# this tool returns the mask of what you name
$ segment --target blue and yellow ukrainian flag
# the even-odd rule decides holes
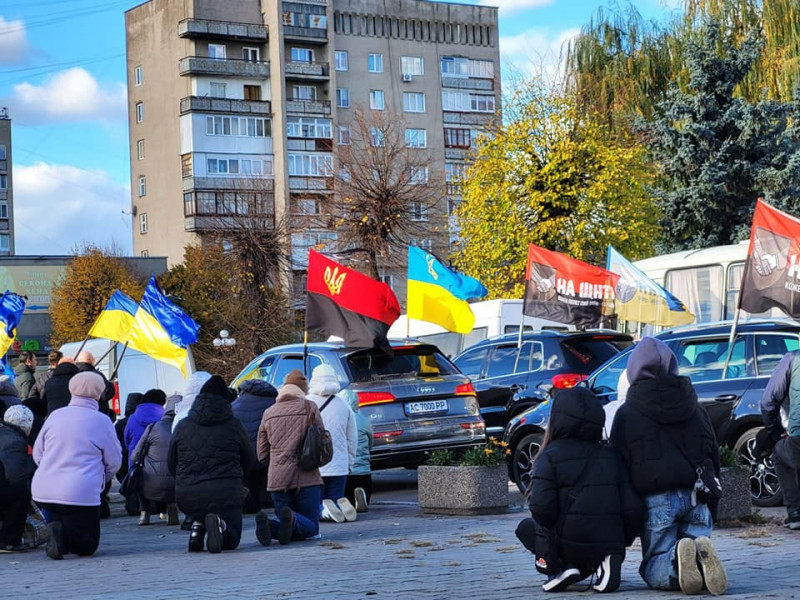
[[[408,257],[407,317],[434,323],[450,331],[461,333],[469,333],[474,326],[475,318],[467,299],[485,297],[489,292],[477,279],[461,274],[445,266],[432,255],[415,246],[408,246]]]
[[[133,324],[135,314],[138,308],[137,303],[125,294],[116,289],[87,334],[92,337],[103,338],[119,342],[124,342]]]
[[[176,366],[186,376],[185,367],[188,345],[197,342],[199,325],[178,307],[169,301],[160,289],[153,274],[148,283],[126,339],[130,347],[160,361]]]
[[[695,317],[680,300],[645,274],[611,246],[608,246],[607,270],[620,276],[615,292],[615,312],[620,320],[631,321],[668,327],[690,324],[695,321]]]
[[[0,321],[3,326],[0,332],[0,357],[6,354],[13,343],[16,335],[16,329],[22,317],[25,307],[25,299],[21,296],[7,290],[0,298]]]

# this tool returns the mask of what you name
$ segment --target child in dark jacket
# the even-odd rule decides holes
[[[600,444],[604,422],[604,411],[598,398],[586,388],[574,388],[559,392],[555,398],[544,443],[535,460],[529,502],[532,518],[524,519],[517,528],[516,534],[525,547],[536,555],[536,569],[549,577],[543,587],[544,591],[559,592],[597,572],[598,581],[593,587],[597,592],[613,592],[619,587],[621,566],[627,548],[638,534],[642,522],[643,506],[631,483],[620,455],[612,448]]]

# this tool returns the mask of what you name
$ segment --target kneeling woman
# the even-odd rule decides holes
[[[516,532],[525,547],[536,555],[536,568],[550,578],[543,586],[544,591],[554,592],[563,591],[570,585],[597,573],[596,592],[614,592],[620,584],[620,571],[626,548],[637,536],[642,523],[643,506],[630,481],[621,457],[615,449],[600,444],[605,416],[601,403],[586,387],[562,390],[556,395],[543,445],[535,460],[529,506],[533,518],[522,520]]]

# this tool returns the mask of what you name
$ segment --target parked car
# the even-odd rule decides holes
[[[671,329],[655,336],[668,344],[677,357],[680,373],[691,378],[701,405],[709,413],[719,444],[731,447],[739,456],[741,462],[750,467],[753,503],[758,506],[774,506],[782,503],[782,493],[771,459],[756,459],[753,454],[756,433],[762,428],[760,401],[772,372],[786,352],[797,349],[799,345],[800,323],[782,320],[754,320],[740,323],[729,364],[724,374],[723,369],[729,346],[731,323],[695,325]],[[504,437],[511,447],[510,474],[521,490],[529,486],[532,460],[540,447],[552,403],[548,401],[519,415],[510,421]],[[630,349],[606,362],[583,383],[605,403],[616,399],[617,383],[630,355]]]
[[[369,418],[374,430],[374,441],[371,457],[373,470],[400,466],[415,467],[426,462],[428,452],[438,449],[451,449],[458,452],[485,443],[485,428],[471,382],[432,344],[392,342],[393,357],[375,351],[347,349],[342,344],[330,342],[309,344],[305,370],[309,377],[315,367],[323,363],[330,365],[337,374],[341,385],[357,395],[360,413]],[[257,357],[237,376],[232,385],[235,389],[245,379],[260,378],[279,388],[292,369],[304,370],[304,351],[302,343],[274,348]]]
[[[543,330],[523,334],[521,347],[518,334],[501,336],[479,342],[456,356],[453,361],[460,371],[469,377],[475,387],[488,435],[502,436],[509,419],[547,399],[550,388],[568,388],[585,379],[598,367],[632,343],[632,336],[611,330],[596,330],[584,332]]]

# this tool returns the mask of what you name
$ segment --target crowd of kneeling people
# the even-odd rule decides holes
[[[239,546],[244,513],[255,513],[256,536],[260,544],[319,538],[319,520],[350,521],[367,509],[372,490],[369,457],[373,434],[368,420],[359,414],[356,395],[341,389],[334,370],[323,364],[314,369],[309,382],[300,370],[290,372],[279,390],[258,379],[244,381],[235,394],[220,377],[197,371],[189,377],[182,395],[168,397],[160,389],[128,396],[125,417],[114,424],[99,406],[108,386],[103,376],[93,369],[77,371],[64,380],[69,392],[69,403],[42,416],[10,397],[0,396],[9,405],[0,428],[0,519],[0,552],[22,551],[21,537],[31,501],[43,511],[48,522],[47,556],[60,560],[65,554],[92,555],[100,540],[100,523],[112,477],[123,480],[129,468],[140,464],[142,484],[126,498],[126,509],[145,527],[157,513],[174,525],[189,529],[188,550],[216,553]],[[641,537],[642,557],[639,573],[650,588],[719,595],[727,588],[727,576],[710,540],[720,466],[717,442],[708,415],[700,407],[690,380],[678,375],[677,361],[668,347],[655,338],[645,338],[635,347],[622,378],[618,400],[604,407],[591,391],[581,387],[560,391],[555,397],[545,438],[534,463],[529,501],[531,516],[520,523],[515,534],[535,556],[535,568],[547,576],[544,591],[561,591],[586,578],[597,592],[618,590],[626,547]],[[305,471],[298,466],[297,453],[310,423],[323,424],[333,437],[333,460],[319,470]]]

